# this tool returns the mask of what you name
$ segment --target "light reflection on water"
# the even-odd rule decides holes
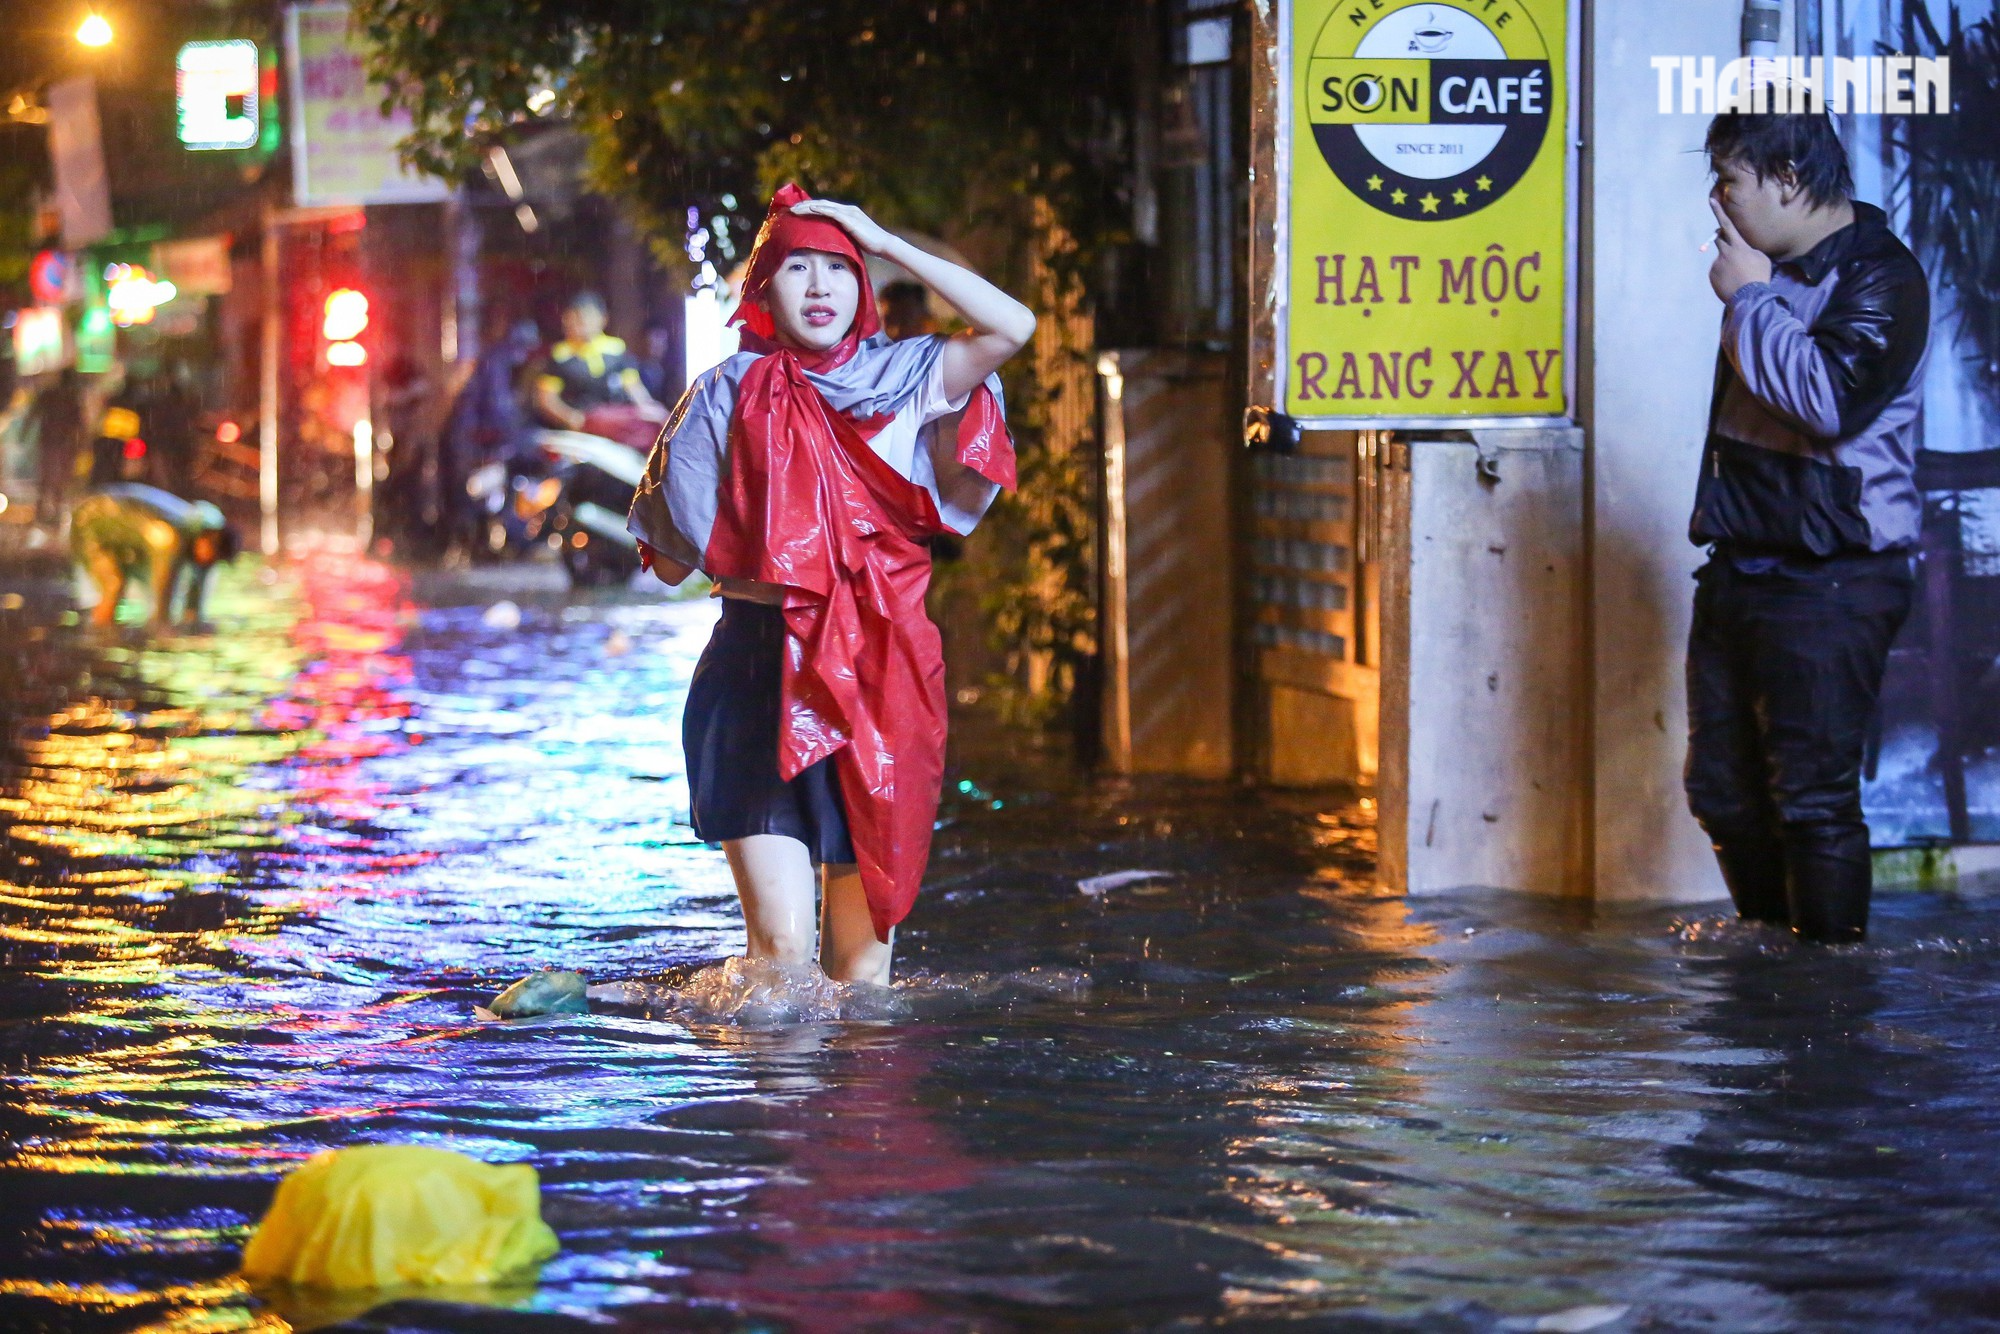
[[[1364,888],[1373,838],[1363,811],[1192,786],[1082,787],[996,754],[966,772],[902,955],[911,984],[890,1021],[737,1026],[669,1005],[499,1026],[474,1023],[471,1006],[528,969],[554,962],[602,978],[678,977],[741,946],[726,869],[685,827],[678,706],[714,611],[629,595],[528,601],[518,631],[487,627],[480,603],[420,605],[394,572],[326,550],[265,579],[246,566],[218,589],[216,638],[42,643],[35,675],[0,686],[11,741],[0,789],[5,1105],[0,1124],[0,1327],[266,1329],[355,1314],[355,1302],[265,1304],[230,1274],[278,1173],[323,1146],[395,1139],[536,1164],[564,1250],[533,1288],[444,1297],[641,1327],[1114,1328],[1349,1317],[1466,1330],[1595,1302],[1631,1306],[1624,1327],[1972,1326],[2000,1304],[1993,1262],[1995,913],[1980,903],[1908,898],[1886,904],[1876,946],[1809,953],[1707,917],[1677,932],[1666,913],[1590,921],[1576,909],[1469,896],[1410,907]],[[1129,866],[1179,873],[1086,898],[1076,880]]]

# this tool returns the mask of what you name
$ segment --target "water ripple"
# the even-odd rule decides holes
[[[532,1163],[565,1248],[535,1285],[431,1296],[635,1328],[1074,1328],[1366,1321],[1370,1328],[1501,1329],[1549,1312],[1631,1308],[1612,1328],[1974,1327],[2000,1306],[1993,1062],[2000,914],[1981,900],[1899,897],[1883,904],[1876,944],[1821,952],[1715,914],[1616,913],[1500,895],[1406,902],[1371,888],[1372,812],[1358,802],[1167,782],[1084,784],[1040,756],[977,746],[957,760],[930,886],[901,942],[894,990],[775,979],[723,962],[741,948],[730,882],[687,826],[679,706],[714,609],[624,593],[573,599],[521,595],[519,628],[487,623],[484,601],[418,599],[398,572],[327,549],[272,572],[245,563],[217,591],[218,636],[94,641],[57,625],[0,625],[22,670],[0,686],[0,1325],[45,1328],[286,1329],[400,1297],[393,1324],[466,1328],[404,1293],[346,1300],[252,1293],[231,1276],[275,1179],[323,1147],[380,1140]],[[511,979],[546,964],[624,988],[616,1002],[577,1017],[481,1023],[474,1009]]]

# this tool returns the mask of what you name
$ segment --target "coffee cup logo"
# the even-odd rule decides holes
[[[1537,25],[1516,0],[1496,0],[1473,11],[1438,3],[1377,4],[1377,0],[1344,0],[1323,24],[1304,66],[1305,119],[1324,160],[1350,192],[1384,213],[1425,222],[1468,216],[1505,195],[1524,175],[1543,145],[1555,100],[1549,53]]]
[[[1411,42],[1411,48],[1427,55],[1434,55],[1442,52],[1451,39],[1452,33],[1447,29],[1435,27],[1427,27],[1416,31]]]

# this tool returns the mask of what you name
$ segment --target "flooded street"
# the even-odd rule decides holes
[[[762,1025],[670,1005],[677,982],[742,947],[727,867],[687,829],[679,705],[715,610],[634,593],[520,595],[518,623],[485,594],[323,551],[265,577],[246,559],[221,582],[215,636],[93,643],[22,604],[0,613],[1,783],[0,1328],[267,1330],[349,1319],[360,1329],[959,1329],[1298,1328],[1759,1330],[2000,1327],[2000,907],[1972,897],[1885,895],[1869,946],[1811,951],[1707,911],[1610,913],[1491,895],[1403,902],[1372,890],[1370,814],[1357,802],[1178,784],[1092,785],[1031,758],[956,759],[930,881],[899,947],[900,1000],[880,1017]],[[375,1142],[426,1143],[535,1166],[562,1250],[532,1287],[350,1301],[249,1292],[233,1271],[280,1174],[323,1147]],[[472,1012],[505,983],[549,963],[605,979],[654,979],[661,1005],[498,1025]],[[1083,893],[1079,881],[1134,869],[1158,874]]]

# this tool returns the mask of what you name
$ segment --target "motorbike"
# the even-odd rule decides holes
[[[555,552],[575,587],[622,583],[640,568],[638,544],[624,528],[625,515],[644,472],[645,452],[650,446],[658,424],[628,410],[608,409],[588,414],[583,431],[540,429],[528,433],[532,448],[475,470],[467,480],[468,497],[480,519],[484,555],[494,559],[519,558],[543,545]]]
[[[475,535],[472,552],[475,560],[496,561],[521,558],[540,547],[547,512],[560,491],[560,480],[552,476],[557,464],[540,448],[527,448],[481,466],[470,473],[465,484]]]
[[[542,525],[543,539],[559,555],[573,586],[584,587],[623,583],[641,568],[638,542],[626,531],[625,517],[644,472],[645,456],[628,446],[600,435],[562,430],[536,431],[536,439],[544,451],[560,461],[550,480],[556,484],[553,492],[536,492],[548,500]]]

